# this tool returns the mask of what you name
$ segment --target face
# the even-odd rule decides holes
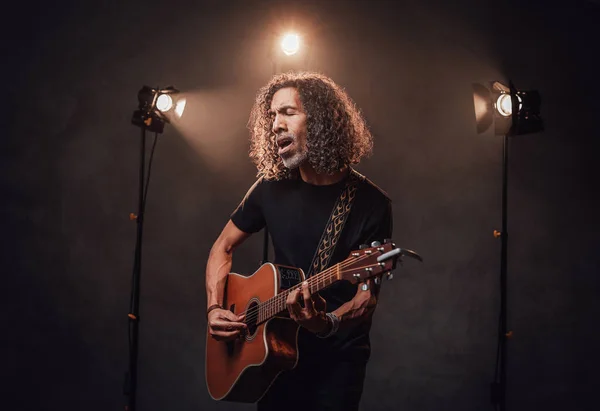
[[[275,136],[278,148],[278,153],[282,159],[284,166],[290,169],[294,169],[298,167],[306,161],[308,154],[306,142],[307,127],[306,126],[306,114],[303,109],[298,92],[295,88],[290,87],[278,90],[273,96],[269,113],[272,120],[272,130]]]

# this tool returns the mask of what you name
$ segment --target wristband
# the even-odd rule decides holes
[[[207,320],[208,318],[208,314],[213,310],[218,308],[219,309],[223,309],[223,307],[219,304],[213,304],[207,308],[206,315]]]
[[[331,326],[330,330],[326,333],[325,334],[317,333],[316,336],[320,338],[327,338],[333,335],[338,331],[339,327],[340,319],[332,312],[328,313],[325,313],[328,319],[331,324]]]

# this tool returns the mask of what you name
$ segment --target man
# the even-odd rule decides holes
[[[250,118],[251,145],[250,156],[258,168],[259,179],[249,191],[212,247],[207,265],[206,276],[209,333],[214,339],[227,340],[238,338],[246,329],[242,317],[222,308],[225,279],[231,268],[233,251],[249,236],[267,226],[271,234],[275,253],[274,263],[302,268],[307,273],[335,204],[353,172],[349,165],[357,163],[372,151],[372,137],[361,114],[346,93],[328,77],[315,73],[288,73],[275,76],[258,94]],[[365,288],[340,281],[312,298],[306,286],[291,292],[286,302],[290,317],[300,325],[299,342],[299,360],[295,369],[281,374],[258,404],[258,410],[357,410],[362,392],[366,366],[370,353],[369,330],[379,290],[370,280]],[[360,245],[391,238],[392,230],[391,202],[385,193],[364,177],[360,176],[352,206],[329,265],[342,261]]]

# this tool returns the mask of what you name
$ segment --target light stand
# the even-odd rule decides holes
[[[508,294],[507,285],[508,249],[508,168],[509,138],[513,136],[543,131],[543,125],[540,113],[541,98],[537,91],[518,91],[510,81],[507,87],[498,82],[493,82],[489,89],[479,84],[474,84],[474,99],[477,129],[477,133],[484,133],[494,122],[495,128],[495,135],[503,135],[502,186],[502,221],[501,231],[494,230],[494,236],[501,239],[500,284],[500,318],[499,323],[497,359],[494,380],[491,384],[491,403],[502,411],[506,411],[507,371],[507,343],[514,333],[508,330],[507,311],[507,300]]]
[[[508,160],[509,138],[507,133],[503,137],[502,185],[502,213],[501,232],[494,230],[494,236],[501,239],[500,283],[500,291],[501,295],[500,308],[500,319],[498,339],[498,353],[495,380],[491,385],[491,398],[492,404],[499,406],[501,411],[506,411],[507,355],[507,341],[512,335],[512,331],[508,331],[507,314],[507,262],[508,240],[507,221],[508,223],[508,209],[507,205],[508,193]]]
[[[130,217],[136,221],[137,227],[137,231],[135,248],[130,303],[130,310],[128,314],[129,324],[129,370],[127,374],[126,385],[124,392],[128,399],[128,405],[124,407],[126,411],[136,411],[137,380],[139,336],[139,303],[141,272],[143,229],[144,215],[145,206],[144,201],[145,169],[145,135],[146,129],[145,124],[141,124],[140,158],[138,198],[138,206],[137,215],[130,215]]]
[[[126,411],[136,411],[136,404],[138,373],[139,323],[139,307],[141,276],[143,231],[146,195],[149,181],[146,180],[146,129],[158,133],[162,133],[165,122],[170,122],[167,116],[160,111],[161,105],[159,98],[164,95],[170,98],[171,105],[167,108],[166,104],[161,107],[167,112],[173,104],[170,94],[179,93],[172,87],[162,90],[145,86],[138,92],[139,108],[133,114],[132,123],[141,128],[138,194],[138,207],[137,214],[130,214],[130,219],[136,221],[137,227],[130,301],[130,309],[128,314],[129,330],[129,367],[125,379],[124,393],[127,397]],[[148,176],[149,178],[154,150],[153,146],[148,167]],[[180,113],[184,112],[182,107]],[[186,100],[182,100],[184,105]]]

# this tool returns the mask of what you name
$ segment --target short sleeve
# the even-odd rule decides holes
[[[263,199],[264,183],[262,177],[255,182],[255,183],[248,191],[244,198],[232,214],[231,219],[237,228],[246,233],[255,233],[262,229],[265,225],[265,220],[263,212]]]
[[[382,243],[386,239],[392,239],[393,226],[392,205],[390,200],[386,199],[385,203],[378,207],[378,210],[371,215],[373,216],[370,220],[367,226],[366,232],[364,234],[365,239],[362,243],[369,244],[374,241],[378,241]]]

